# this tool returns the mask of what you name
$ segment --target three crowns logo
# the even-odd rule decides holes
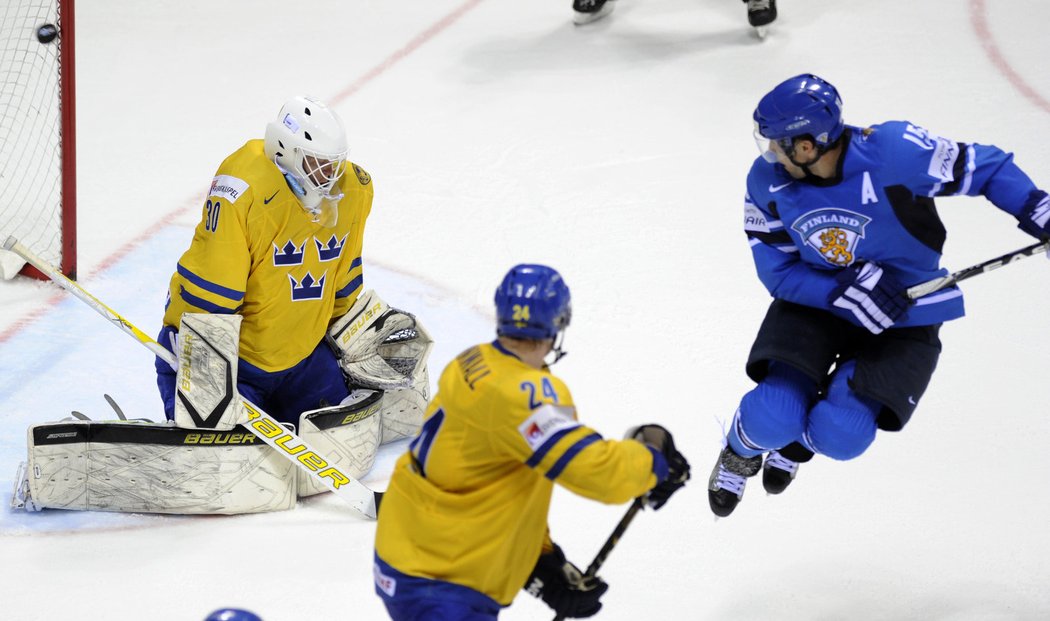
[[[320,261],[324,262],[333,260],[339,257],[347,239],[348,233],[338,240],[333,234],[327,243],[323,245],[321,241],[315,238],[314,239],[317,248]]]
[[[290,273],[288,276],[292,288],[291,292],[292,300],[297,301],[322,299],[323,294],[326,274],[322,275],[320,279],[316,281],[309,271],[299,282]]]
[[[305,252],[305,241],[298,248],[293,243],[290,239],[281,249],[274,243],[273,258],[274,266],[293,266],[302,264]]]

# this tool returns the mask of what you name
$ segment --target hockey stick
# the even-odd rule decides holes
[[[590,577],[595,576],[632,521],[639,511],[643,509],[645,503],[641,497],[635,499],[586,570],[585,576]],[[558,614],[553,621],[562,621],[566,618]]]
[[[912,286],[906,290],[906,294],[909,299],[913,300],[931,293],[951,286],[958,282],[998,268],[1026,257],[1050,251],[1050,240],[1031,245],[990,260],[963,269],[946,276],[937,278]]]
[[[243,424],[248,430],[314,479],[341,498],[366,517],[375,520],[382,493],[373,491],[354,478],[347,475],[333,465],[295,433],[287,429],[260,408],[242,397],[241,401],[248,418]],[[173,365],[177,362],[176,356],[76,283],[38,256],[12,236],[5,241],[3,248],[17,254],[61,287],[79,299],[166,362]]]

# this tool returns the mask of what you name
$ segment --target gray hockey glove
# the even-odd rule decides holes
[[[552,553],[541,554],[533,571],[526,583],[525,590],[531,595],[540,598],[560,616],[567,618],[584,618],[592,616],[598,612],[602,606],[600,599],[608,589],[608,584],[596,576],[586,576],[573,564],[567,560],[560,546],[555,544]]]
[[[911,302],[906,296],[904,287],[893,277],[875,262],[859,261],[842,270],[835,276],[838,284],[829,297],[829,304],[851,311],[858,321],[873,334],[878,334],[889,328],[905,315]]]
[[[660,509],[676,491],[683,487],[690,476],[690,466],[685,457],[676,448],[670,432],[662,426],[654,424],[645,424],[628,431],[626,437],[637,440],[655,449],[666,461],[667,473],[645,497],[646,504],[654,510]],[[656,468],[659,476],[659,464]]]

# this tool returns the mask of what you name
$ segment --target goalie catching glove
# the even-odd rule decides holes
[[[363,293],[350,310],[331,326],[327,339],[340,361],[340,365],[352,385],[380,390],[408,388],[426,367],[426,362],[433,345],[431,337],[413,315],[391,307],[370,290]]]
[[[561,617],[570,618],[584,618],[592,616],[598,612],[602,606],[600,599],[608,589],[608,584],[596,576],[585,575],[572,563],[567,560],[560,546],[553,544],[553,551],[541,554],[533,571],[526,583],[525,589],[529,594],[541,599]]]
[[[654,460],[658,459],[657,454],[665,459],[666,475],[661,478],[662,465],[654,463],[654,469],[660,482],[644,496],[647,505],[654,510],[660,509],[676,491],[683,487],[690,476],[690,466],[687,460],[676,448],[670,432],[662,426],[654,424],[645,424],[627,431],[626,437],[646,444],[655,451]]]

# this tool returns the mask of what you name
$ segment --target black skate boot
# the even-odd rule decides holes
[[[615,4],[612,0],[573,0],[574,22],[577,25],[586,24],[598,20],[612,12]]]
[[[808,462],[814,454],[798,442],[794,442],[778,451],[771,451],[767,456],[764,463],[762,480],[764,489],[770,494],[780,494],[789,486],[795,477],[800,463]]]
[[[744,0],[747,4],[748,18],[751,27],[760,28],[767,26],[777,18],[776,0]]]
[[[747,478],[756,475],[762,466],[762,455],[747,458],[737,455],[730,447],[726,446],[719,456],[709,480],[709,504],[714,514],[719,517],[726,517],[730,515],[742,498]]]

